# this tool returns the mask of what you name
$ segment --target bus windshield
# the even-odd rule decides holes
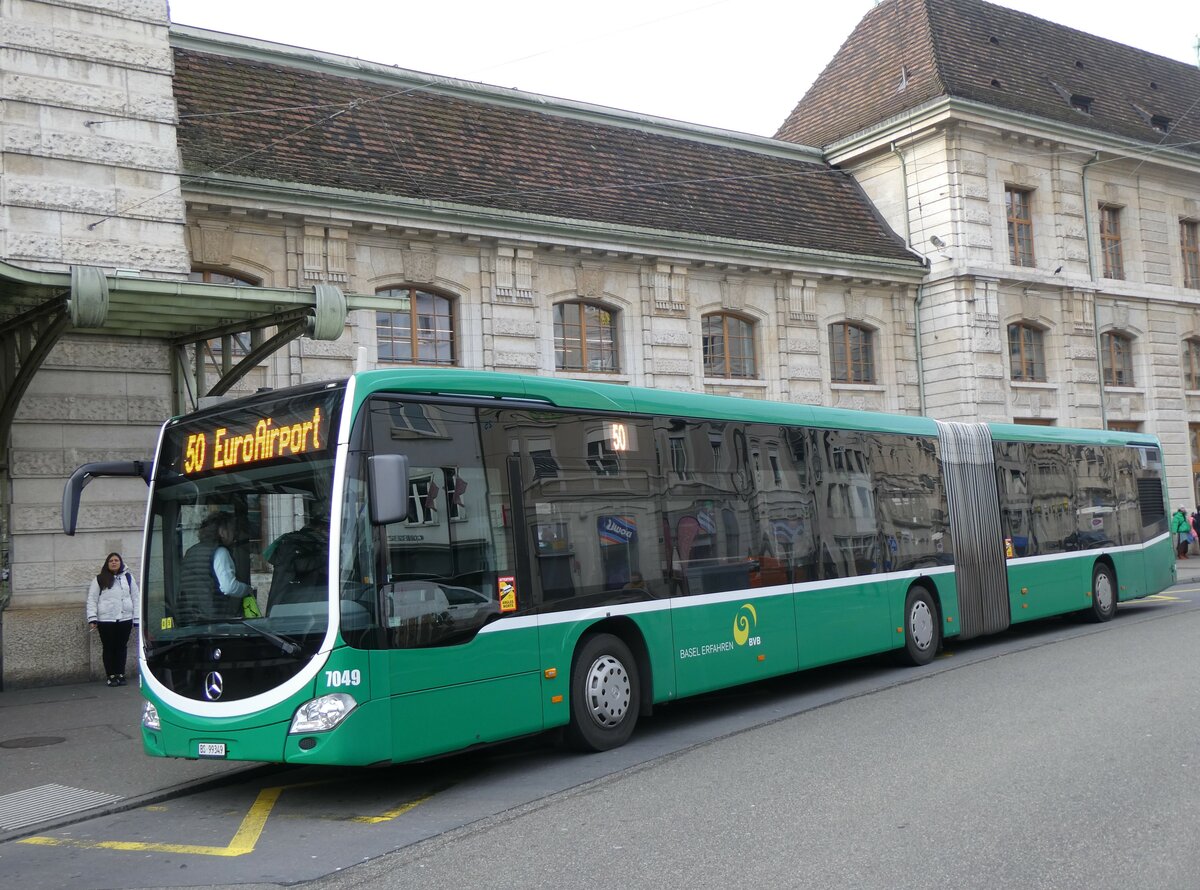
[[[273,687],[298,672],[317,651],[328,627],[329,504],[333,485],[334,437],[343,389],[322,388],[201,414],[166,427],[156,467],[147,545],[142,631],[147,665],[154,677],[173,691],[191,698],[222,701],[248,697]],[[212,674],[219,669],[220,689],[213,689]]]

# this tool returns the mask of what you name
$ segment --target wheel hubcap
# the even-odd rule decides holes
[[[613,728],[622,722],[628,710],[631,700],[631,688],[629,678],[623,664],[613,656],[605,654],[595,660],[588,672],[586,680],[586,695],[589,712],[596,724],[604,728]]]
[[[914,644],[918,649],[923,651],[929,648],[933,639],[933,615],[926,602],[919,600],[913,604],[910,614],[909,624],[911,637]]]
[[[1100,610],[1106,613],[1112,608],[1113,602],[1113,589],[1111,580],[1107,574],[1102,572],[1097,575],[1094,586],[1094,594],[1095,600]]]

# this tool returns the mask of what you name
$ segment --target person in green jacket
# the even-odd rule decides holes
[[[1182,559],[1188,559],[1187,553],[1190,541],[1191,528],[1185,508],[1180,506],[1172,517],[1170,527],[1171,533],[1175,536],[1177,551],[1177,558]]]

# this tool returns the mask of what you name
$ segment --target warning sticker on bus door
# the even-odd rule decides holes
[[[513,612],[517,610],[517,599],[515,587],[515,576],[502,576],[497,579],[498,588],[499,608],[501,613]]]

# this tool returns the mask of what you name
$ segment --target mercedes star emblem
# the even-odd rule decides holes
[[[221,697],[223,690],[223,679],[220,673],[216,672],[210,672],[205,679],[204,693],[207,699],[211,701],[216,701]]]

